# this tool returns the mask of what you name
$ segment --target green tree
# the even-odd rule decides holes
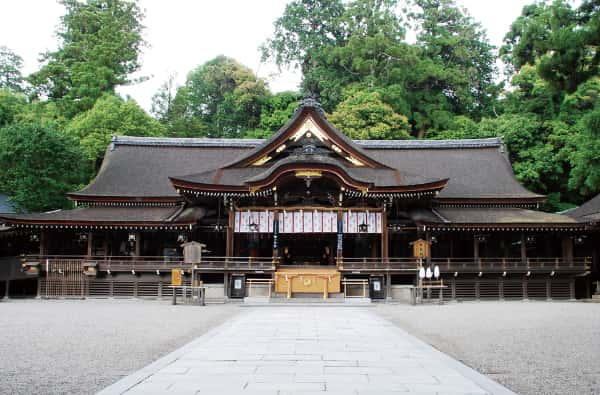
[[[19,115],[27,104],[26,97],[21,94],[15,93],[7,89],[0,89],[0,128],[8,125],[14,121]]]
[[[541,77],[548,82],[558,92],[574,92],[580,84],[593,76],[597,76],[599,71],[600,56],[596,49],[600,41],[599,35],[600,29],[600,9],[596,0],[584,1],[578,9],[574,9],[566,0],[556,0],[550,4],[546,2],[535,3],[524,7],[522,13],[512,25],[505,38],[505,43],[501,50],[501,54],[505,62],[511,65],[517,71],[527,64],[536,65]]]
[[[414,61],[412,47],[402,41],[405,36],[405,24],[396,11],[398,5],[396,0],[356,0],[349,3],[340,21],[345,27],[347,40],[342,44],[328,49],[327,63],[314,73],[323,75],[321,86],[321,96],[328,105],[324,108],[334,107],[345,98],[344,91],[350,84],[361,84],[367,89],[376,89],[389,91],[382,98],[393,107],[396,112],[408,113],[405,103],[406,90],[405,84],[410,65]],[[391,84],[396,88],[402,86],[400,96],[397,89],[387,90]]]
[[[69,124],[67,128],[68,132],[79,139],[81,148],[88,158],[98,166],[113,135],[140,136],[159,136],[164,135],[165,129],[160,123],[150,116],[132,99],[124,100],[112,94],[104,94],[91,109],[75,117]]]
[[[195,69],[188,75],[186,84],[178,89],[174,99],[175,114],[184,118],[186,124],[193,122],[199,125],[206,125],[202,127],[208,137],[234,137],[241,136],[244,131],[258,128],[260,121],[262,106],[269,94],[265,81],[259,78],[248,68],[242,65],[233,59],[223,56],[218,56]]]
[[[10,194],[12,199],[17,206],[19,210],[38,211],[71,207],[71,203],[65,198],[65,193],[81,188],[88,179],[90,166],[88,161],[79,149],[77,141],[49,124],[43,125],[36,123],[22,123],[18,122],[0,129],[0,189]]]
[[[278,130],[286,124],[291,118],[301,99],[300,93],[287,91],[285,92],[281,92],[268,97],[265,101],[262,107],[260,119],[259,128],[263,130],[274,132]]]
[[[411,86],[411,104],[415,111],[414,121],[420,137],[424,137],[428,128],[442,128],[448,125],[448,114],[467,115],[477,120],[491,112],[491,106],[498,92],[498,88],[494,82],[495,68],[494,47],[490,44],[484,29],[463,9],[457,6],[453,0],[415,0],[416,9],[410,15],[418,30],[417,45],[422,52],[420,57],[422,60],[409,82]]]
[[[355,139],[405,139],[410,138],[408,121],[405,116],[395,113],[390,105],[384,103],[381,99],[381,95],[376,91],[356,90],[349,94],[348,98],[340,103],[334,112],[330,115],[329,120],[337,127],[349,137]]]
[[[45,96],[52,100],[56,100],[60,108],[70,118],[81,112],[90,109],[98,98],[105,92],[113,92],[117,86],[130,83],[129,75],[141,68],[139,57],[141,49],[145,43],[142,37],[142,23],[143,13],[136,1],[114,0],[60,0],[66,9],[57,33],[60,43],[58,50],[45,53],[42,57],[44,63],[41,69],[28,78],[38,95]]]
[[[303,76],[302,86],[305,94],[320,95],[320,85],[323,80],[323,75],[317,71],[324,62],[326,54],[326,48],[340,45],[346,39],[343,27],[339,20],[344,11],[344,6],[341,0],[294,0],[286,5],[283,15],[274,22],[275,30],[273,35],[262,47],[264,60],[273,59],[277,65],[287,67],[299,68]]]
[[[23,66],[23,59],[18,55],[5,46],[0,46],[0,89],[6,89],[14,92],[18,92],[22,90],[23,78],[21,74],[21,70]]]
[[[579,125],[581,132],[573,138],[577,140],[577,149],[573,151],[571,156],[572,170],[569,181],[569,186],[573,189],[579,192],[584,196],[588,196],[600,192],[600,103],[598,103],[595,109],[584,116],[580,121]]]

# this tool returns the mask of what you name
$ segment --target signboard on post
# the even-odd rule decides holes
[[[413,256],[416,258],[428,258],[430,255],[430,243],[425,240],[421,239],[418,239],[412,243],[413,245]]]
[[[179,269],[172,269],[171,274],[171,285],[174,286],[182,286],[182,277],[181,270]]]

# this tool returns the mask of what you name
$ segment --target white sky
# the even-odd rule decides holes
[[[145,49],[142,58],[143,66],[140,75],[151,77],[145,83],[120,88],[121,94],[131,96],[146,109],[150,109],[151,97],[170,74],[176,74],[178,83],[183,83],[188,71],[220,54],[232,57],[254,70],[259,76],[266,78],[272,91],[295,90],[300,80],[299,74],[292,71],[285,71],[280,74],[273,64],[261,64],[258,47],[273,33],[273,23],[283,12],[287,0],[141,0],[140,4],[146,11],[146,17],[143,23],[146,27],[145,38],[151,46]],[[0,22],[0,44],[8,47],[24,58],[24,75],[37,70],[39,53],[58,46],[54,32],[64,11],[63,7],[53,0],[4,0],[1,5]],[[464,6],[474,18],[486,28],[492,44],[499,46],[510,25],[521,12],[522,7],[534,0],[457,0],[458,4]]]

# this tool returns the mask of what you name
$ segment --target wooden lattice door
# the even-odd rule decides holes
[[[46,262],[46,276],[43,280],[42,295],[49,298],[72,297],[85,297],[86,279],[83,270],[82,260],[72,259],[54,259]]]

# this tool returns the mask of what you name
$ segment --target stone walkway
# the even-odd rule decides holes
[[[379,316],[370,307],[320,306],[268,306],[249,308],[219,327],[139,371],[103,390],[100,394],[153,394],[157,393],[180,394],[311,394],[316,393],[357,394],[381,394],[394,393],[417,394],[513,394],[509,390],[413,337]],[[201,309],[189,310],[195,314],[203,314]]]

